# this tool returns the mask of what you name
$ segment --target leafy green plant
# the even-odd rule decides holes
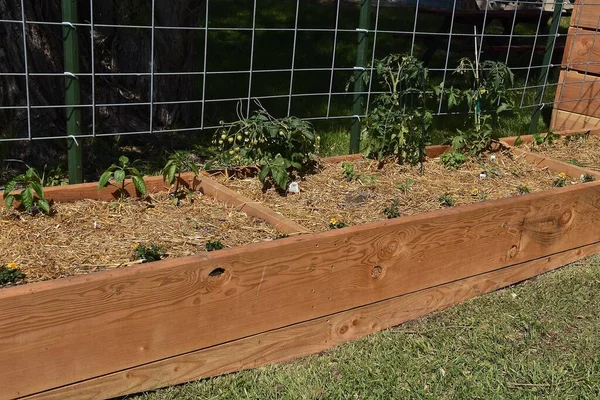
[[[486,60],[481,62],[472,60],[468,58],[462,58],[454,73],[466,78],[467,88],[459,88],[452,86],[444,89],[443,82],[436,90],[440,96],[447,96],[447,105],[449,110],[455,107],[465,107],[473,117],[472,126],[464,130],[457,130],[457,134],[452,138],[452,147],[454,152],[461,153],[467,156],[475,156],[488,149],[492,143],[493,127],[498,124],[500,115],[511,108],[513,104],[508,91],[514,84],[514,75],[507,65],[501,62]],[[446,156],[447,165],[457,165],[450,157]]]
[[[24,274],[16,263],[8,263],[0,266],[0,285],[4,285],[11,284],[24,280],[27,276]]]
[[[195,163],[191,161],[189,155],[181,152],[176,151],[170,155],[167,162],[161,171],[163,177],[163,181],[171,186],[176,185],[170,193],[174,205],[178,205],[182,196],[186,195],[191,199],[192,192],[186,187],[180,188],[182,172],[188,170],[193,172],[195,176],[198,176],[199,170]]]
[[[588,139],[591,133],[591,131],[589,130],[582,133],[574,134],[572,135],[568,135],[564,136],[564,144],[567,145],[571,142],[573,141],[586,140]]]
[[[392,200],[390,206],[385,208],[383,212],[383,213],[388,219],[392,219],[400,217],[401,215],[399,207],[399,203],[398,200]]]
[[[426,156],[425,149],[430,140],[430,129],[433,117],[427,105],[434,93],[431,87],[428,69],[416,58],[408,55],[392,54],[376,62],[374,66],[380,83],[387,91],[376,98],[368,114],[365,128],[363,132],[363,139],[367,144],[366,155],[381,161],[388,157],[393,157],[400,163],[407,163],[413,165],[420,164],[423,171]],[[370,76],[363,74],[364,79],[369,80]]]
[[[340,229],[348,226],[346,222],[336,219],[338,218],[333,217],[331,219],[330,218],[329,229],[333,230],[334,229]]]
[[[224,246],[220,240],[216,239],[214,240],[208,240],[205,245],[205,250],[208,252],[224,249]]]
[[[342,175],[343,177],[346,181],[351,182],[357,179],[357,175],[354,169],[354,165],[350,162],[342,162],[342,170],[343,168]]]
[[[447,193],[443,193],[439,198],[439,201],[442,206],[449,207],[453,207],[455,204],[454,200],[451,194]]]
[[[144,196],[147,194],[145,182],[142,173],[130,163],[129,158],[125,156],[120,156],[117,164],[112,164],[101,176],[98,183],[98,189],[104,188],[110,184],[110,180],[113,179],[114,183],[121,195],[121,197],[125,197],[127,193],[125,189],[125,179],[131,179],[137,191]]]
[[[568,177],[567,177],[566,173],[562,172],[560,173],[559,173],[557,177],[554,179],[553,184],[554,187],[563,187],[567,185],[567,181]]]
[[[279,188],[285,190],[290,179],[290,168],[303,173],[304,169],[313,163],[314,157],[318,152],[320,139],[315,133],[311,124],[295,117],[289,117],[278,119],[272,117],[257,100],[258,110],[248,118],[242,117],[241,102],[238,107],[238,121],[228,124],[221,121],[221,128],[217,130],[213,143],[218,147],[219,152],[207,165],[208,170],[214,163],[223,166],[240,166],[254,163],[260,166],[259,180],[264,183],[270,178]]]
[[[29,212],[33,214],[40,210],[44,213],[49,215],[51,212],[50,204],[45,198],[43,190],[43,179],[34,168],[28,167],[26,172],[15,177],[5,186],[3,195],[6,207],[9,208],[13,206],[15,200],[21,203],[22,207]],[[22,187],[21,193],[12,193],[18,187]]]
[[[551,145],[557,141],[561,136],[560,134],[556,133],[550,131],[544,135],[540,134],[537,133],[532,135],[532,141],[531,143],[532,147],[538,146]]]
[[[589,164],[585,163],[582,163],[575,159],[571,159],[567,161],[570,164],[581,167],[585,167]]]
[[[62,166],[58,165],[56,167],[47,169],[47,166],[44,166],[44,171],[42,177],[42,182],[44,187],[61,186],[68,185],[68,177],[66,172],[62,170]]]
[[[158,245],[154,244],[147,245],[141,244],[136,244],[134,247],[134,256],[136,260],[140,259],[144,262],[152,262],[157,261],[163,258],[167,253],[165,249]]]
[[[586,173],[587,174],[582,174],[580,178],[583,183],[592,182],[596,180],[595,177],[590,174]]]
[[[521,184],[517,186],[517,193],[520,195],[522,195],[530,193],[531,191],[526,185],[522,184]]]
[[[455,150],[449,152],[443,153],[440,158],[440,160],[445,167],[452,169],[457,169],[465,163],[468,159],[466,155]]]
[[[407,178],[404,182],[396,183],[394,187],[402,191],[406,194],[409,190],[412,185],[414,184],[414,180],[409,178]]]

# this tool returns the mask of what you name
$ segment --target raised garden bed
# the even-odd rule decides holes
[[[570,136],[565,136],[551,144],[535,145],[528,143],[523,146],[526,150],[548,157],[592,170],[600,172],[600,135],[575,134]]]
[[[110,202],[94,200],[82,200],[70,203],[58,203],[54,205],[54,215],[50,216],[39,214],[35,216],[3,208],[0,211],[0,222],[2,229],[0,236],[0,260],[17,264],[27,277],[27,282],[51,279],[142,263],[141,259],[134,256],[134,248],[139,245],[158,245],[167,252],[166,257],[171,258],[191,255],[204,251],[207,241],[219,241],[228,248],[276,238],[279,233],[270,225],[257,219],[250,218],[244,213],[201,193],[194,194],[193,202],[183,201],[181,206],[173,206],[166,193],[151,195],[148,200],[127,199],[117,202]]]
[[[545,167],[539,167],[528,161],[523,154],[514,154],[509,150],[483,154],[477,160],[471,160],[457,169],[450,169],[441,164],[438,158],[429,159],[422,174],[419,167],[401,166],[391,163],[384,164],[381,169],[376,161],[353,157],[350,161],[343,161],[338,157],[329,160],[325,159],[317,173],[308,175],[299,181],[300,193],[285,195],[273,188],[266,190],[256,177],[242,179],[222,176],[218,180],[223,184],[307,227],[316,232],[328,230],[332,218],[350,225],[355,225],[386,219],[385,208],[389,209],[393,201],[397,201],[399,215],[411,215],[441,209],[452,205],[459,206],[520,195],[530,192],[537,192],[553,188],[558,173]],[[351,163],[354,175],[346,178],[348,174],[344,175],[344,166]],[[579,178],[566,177],[565,185],[577,183]]]
[[[600,251],[600,182],[592,182],[491,201],[471,200],[475,203],[319,233],[294,236],[307,230],[260,204],[202,176],[198,181],[186,174],[187,183],[204,193],[268,222],[291,237],[133,266],[49,281],[20,285],[0,290],[0,378],[3,383],[0,398],[56,399],[75,398],[108,398],[248,368],[323,351],[341,342],[351,340],[531,277]],[[49,189],[46,196],[59,202],[85,199],[108,200],[115,195],[109,191],[97,191],[93,185],[78,185]],[[557,176],[565,164],[541,157],[549,177]],[[537,162],[541,156],[514,149],[515,153]],[[472,182],[484,183],[477,174],[464,188],[471,199]],[[147,184],[156,192],[163,188],[158,179]],[[584,170],[573,165],[573,176]],[[301,182],[300,200],[305,193],[305,184]]]

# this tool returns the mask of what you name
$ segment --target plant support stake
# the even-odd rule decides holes
[[[563,0],[555,0],[554,8],[551,25],[549,31],[542,64],[538,81],[538,87],[535,100],[535,104],[539,104],[533,111],[529,129],[529,133],[533,134],[537,132],[537,127],[542,108],[543,108],[543,99],[551,63],[553,52],[562,14],[563,4]]]
[[[358,41],[356,61],[356,66],[353,101],[353,110],[354,118],[352,122],[350,145],[350,153],[358,153],[360,149],[360,144],[361,124],[360,117],[362,114],[365,106],[364,102],[365,100],[363,75],[365,71],[368,46],[368,31],[370,24],[370,20],[371,0],[361,0],[360,7],[360,12],[358,34]]]
[[[62,0],[62,8],[63,26],[62,28],[63,38],[65,81],[65,101],[67,106],[76,106],[66,108],[66,114],[67,134],[72,137],[68,139],[68,158],[69,184],[82,183],[83,179],[82,168],[82,156],[81,141],[76,141],[76,136],[81,135],[81,107],[76,107],[81,104],[80,84],[77,75],[80,71],[79,64],[79,53],[77,28],[72,24],[77,22],[77,0]]]

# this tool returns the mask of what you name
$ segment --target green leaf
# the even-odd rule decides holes
[[[177,171],[177,166],[174,162],[169,168],[167,172],[168,174],[168,183],[172,185],[175,181],[175,175]]]
[[[515,139],[514,146],[518,146],[522,144],[523,142],[523,141],[520,135]]]
[[[16,177],[6,185],[4,189],[4,193],[3,193],[5,198],[13,191],[17,183]]]
[[[42,211],[46,214],[50,214],[50,206],[47,200],[43,199],[39,199],[41,200],[38,200],[37,204]]]
[[[10,208],[12,205],[15,199],[15,196],[13,195],[8,195],[4,197],[5,206],[8,208]]]
[[[146,197],[147,193],[146,186],[143,177],[135,175],[136,176],[132,176],[132,179],[135,187],[138,192]]]
[[[271,168],[268,166],[263,166],[260,172],[258,177],[261,183],[264,183],[266,179],[270,172]]]
[[[199,169],[197,165],[195,163],[191,162],[189,163],[189,167],[195,175],[196,176],[200,175],[199,174]]]
[[[31,187],[26,187],[21,193],[21,201],[24,207],[28,210],[33,206],[33,202],[34,198],[33,193]]]
[[[119,163],[122,165],[120,166],[126,167],[129,163],[129,158],[123,155],[119,157]]]
[[[44,199],[44,195],[42,186],[37,182],[31,182],[30,185],[37,194],[40,199]]]
[[[507,110],[509,108],[509,104],[505,103],[503,103],[497,108],[496,113],[498,114],[502,113],[502,112]]]
[[[114,177],[115,183],[120,184],[125,180],[126,174],[124,170],[120,169],[115,171],[114,172]]]
[[[284,189],[286,189],[289,178],[287,173],[288,172],[283,169],[279,168],[274,168],[273,170],[272,168],[272,173],[273,179],[279,188]]]
[[[110,170],[106,170],[101,176],[98,183],[98,190],[107,186],[109,181],[112,174],[112,173]]]

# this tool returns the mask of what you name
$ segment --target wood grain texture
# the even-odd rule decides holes
[[[552,130],[559,131],[576,131],[580,133],[584,130],[600,130],[600,118],[593,117],[561,110],[554,109],[550,126]]]
[[[555,108],[562,110],[594,117],[600,117],[600,78],[592,75],[587,75],[574,71],[562,71],[559,78],[555,103]]]
[[[571,17],[571,26],[576,27],[592,29],[596,29],[599,25],[600,11],[600,4],[595,0],[576,0]]]
[[[567,36],[566,45],[566,50],[564,54],[563,64],[568,69],[596,75],[600,74],[600,38],[600,34],[593,30],[577,28],[570,28]]]
[[[592,245],[582,247],[458,281],[327,316],[242,339],[221,345],[133,368],[28,397],[27,400],[102,399],[120,396],[135,392],[144,391],[261,366],[321,352],[343,342],[350,341],[447,307],[466,300],[524,280],[567,264],[587,256],[600,252],[600,242]]]
[[[0,362],[1,398],[23,396],[183,354],[473,276],[594,243],[600,238],[600,181],[512,198],[470,205],[312,235],[300,236],[178,259],[168,260],[117,270],[0,290]]]

